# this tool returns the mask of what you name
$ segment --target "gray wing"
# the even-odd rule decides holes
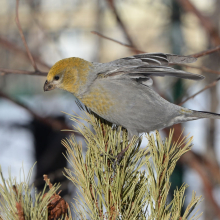
[[[155,53],[147,53],[143,54],[140,54],[129,57],[122,58],[108,63],[102,64],[102,68],[98,74],[101,77],[105,77],[120,78],[125,75],[129,77],[134,80],[146,85],[151,85],[152,83],[150,76],[161,76],[159,77],[168,76],[172,76],[180,78],[195,80],[199,80],[204,79],[204,76],[187,72],[180,70],[178,70],[168,66],[170,64],[178,64],[191,63],[196,61],[196,58],[188,56],[180,56],[171,54]]]

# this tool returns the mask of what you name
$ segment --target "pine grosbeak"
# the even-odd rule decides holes
[[[202,118],[220,118],[220,115],[214,113],[190,110],[171,103],[164,99],[151,88],[152,82],[151,76],[172,76],[194,80],[200,80],[204,78],[203,76],[186,72],[181,70],[173,69],[167,65],[174,64],[190,63],[197,60],[193,57],[159,53],[147,53],[119,59],[108,63],[101,63],[91,62],[75,57],[64,59],[57,62],[49,71],[44,87],[44,92],[58,88],[65,90],[71,93],[94,112],[103,118],[115,124],[120,125],[127,129],[129,134],[129,138],[140,133],[161,129],[175,124]]]

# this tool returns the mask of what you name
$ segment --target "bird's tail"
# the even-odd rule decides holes
[[[199,119],[200,118],[207,118],[216,119],[220,119],[220,114],[210,112],[202,111],[198,111],[192,110],[192,112],[191,116],[195,117]]]
[[[174,118],[173,119],[170,124],[170,125],[178,123],[183,123],[183,122],[195,120],[204,118],[219,119],[220,119],[220,114],[209,112],[201,111],[197,111],[184,108],[181,108],[180,113],[181,111],[181,114]]]

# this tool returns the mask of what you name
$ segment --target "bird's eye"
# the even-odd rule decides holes
[[[54,78],[55,80],[59,80],[60,77],[59,76],[55,76]]]

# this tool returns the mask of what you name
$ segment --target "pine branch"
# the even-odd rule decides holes
[[[184,193],[187,186],[185,183],[180,189],[176,189],[173,200],[168,204],[167,198],[170,188],[170,184],[169,180],[178,160],[183,154],[191,149],[192,138],[180,138],[176,143],[172,143],[173,131],[171,131],[169,137],[163,142],[158,132],[156,132],[156,138],[152,135],[148,136],[149,144],[144,148],[140,148],[141,142],[141,138],[135,137],[129,142],[127,139],[127,131],[119,127],[116,129],[112,129],[112,125],[107,123],[104,120],[96,118],[93,114],[85,111],[83,116],[73,115],[70,119],[75,122],[74,131],[79,133],[84,136],[87,147],[86,155],[84,156],[82,150],[82,144],[76,142],[74,135],[62,142],[67,150],[66,157],[72,168],[73,169],[65,169],[65,175],[78,188],[78,193],[75,199],[74,210],[80,219],[96,219],[108,220],[131,219],[170,219],[174,220],[187,219],[196,206],[200,201],[202,197],[196,197],[194,192],[192,199],[182,217],[181,212],[184,202]],[[115,164],[116,156],[128,146],[129,146],[121,161]],[[83,120],[92,127],[84,125]],[[190,219],[197,219],[195,216]]]
[[[8,181],[4,178],[0,166],[0,177],[3,185],[0,184],[0,220],[27,220],[38,219],[36,220],[54,219],[53,216],[57,217],[57,219],[67,219],[71,220],[71,214],[67,204],[56,192],[59,188],[61,184],[50,184],[49,191],[45,194],[47,184],[46,183],[43,192],[37,193],[36,189],[32,186],[30,186],[30,180],[33,168],[30,170],[28,175],[26,179],[24,178],[22,182],[17,182],[16,178],[12,178],[10,172]],[[35,192],[33,197],[33,188]],[[66,216],[68,212],[69,217]],[[47,183],[49,181],[47,177]]]

